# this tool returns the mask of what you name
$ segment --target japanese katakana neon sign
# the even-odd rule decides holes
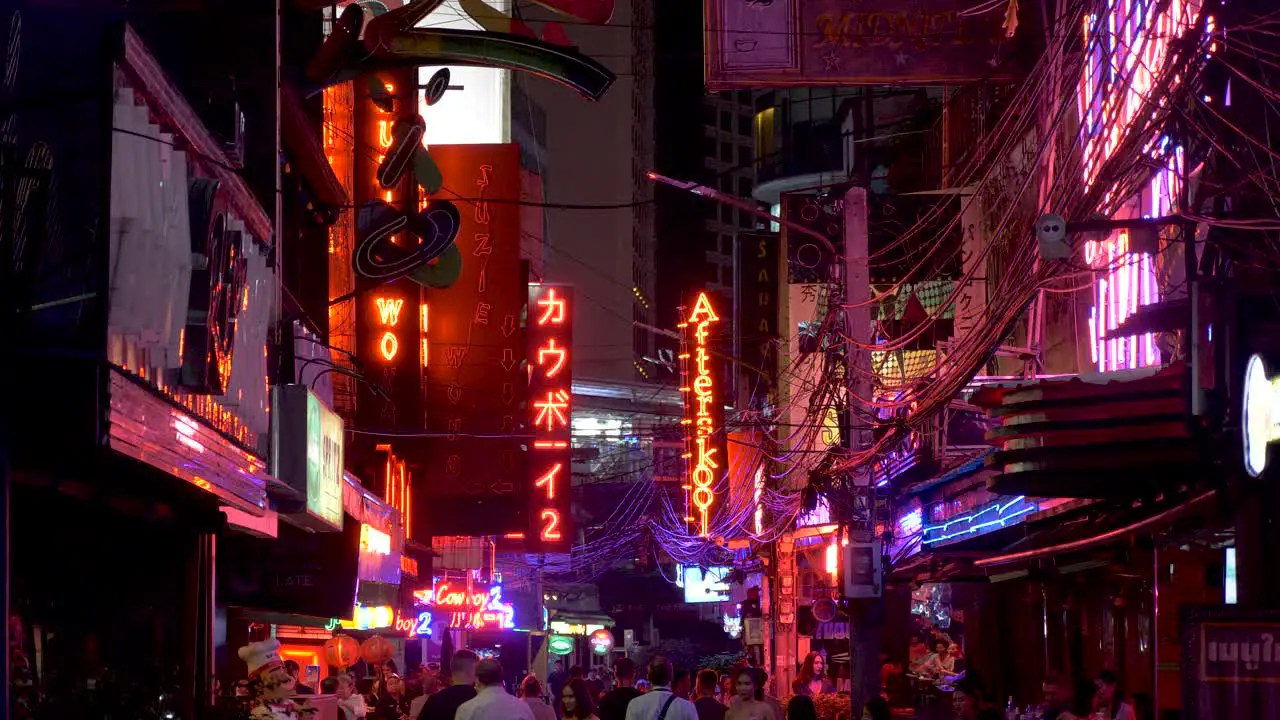
[[[572,407],[572,383],[571,362],[573,289],[562,285],[531,284],[529,293],[528,326],[528,362],[530,373],[529,427],[533,435],[529,461],[530,525],[526,537],[529,547],[545,551],[568,551],[573,539],[570,512],[570,450]]]
[[[713,513],[725,462],[721,419],[722,413],[716,401],[716,383],[709,347],[714,325],[720,321],[707,293],[698,294],[681,325],[686,334],[685,351],[680,355],[683,362],[685,383],[681,389],[685,394],[687,439],[688,481],[686,488],[688,500],[688,521],[702,537],[711,535]]]
[[[410,637],[432,635],[431,624],[435,619],[453,629],[484,630],[509,629],[514,628],[514,606],[502,600],[502,585],[475,587],[464,581],[436,580],[433,588],[414,591],[414,613],[398,614],[395,623],[396,630],[405,633]]]
[[[495,585],[482,587],[446,580],[438,580],[433,589],[417,590],[414,594],[417,616],[412,618],[404,617],[403,629],[411,635],[424,634],[433,617],[442,621],[447,618],[449,628],[478,630],[493,629],[510,629],[514,627],[514,606],[502,600],[502,585]]]

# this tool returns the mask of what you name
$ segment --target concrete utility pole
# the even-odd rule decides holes
[[[844,198],[844,264],[843,271],[845,332],[852,341],[870,343],[872,330],[871,290],[869,272],[868,208],[866,188],[855,187],[848,190]],[[861,718],[864,705],[880,693],[879,655],[883,644],[884,597],[880,594],[873,598],[849,600],[851,718]],[[865,407],[858,399],[870,399],[874,391],[869,352],[850,343],[846,348],[845,363],[846,412],[848,432],[847,447],[856,452],[872,446],[871,426],[865,419]],[[850,543],[868,543],[874,541],[875,523],[874,512],[875,508],[870,469],[860,470],[848,481],[854,492],[848,499],[851,510],[839,521],[850,528]],[[859,497],[866,502],[855,502]]]

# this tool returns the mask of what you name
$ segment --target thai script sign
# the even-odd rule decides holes
[[[1254,718],[1275,717],[1274,712],[1280,705],[1280,611],[1251,611],[1222,606],[1206,608],[1187,608],[1182,619],[1184,716],[1188,720],[1206,720],[1223,717],[1245,717]]]

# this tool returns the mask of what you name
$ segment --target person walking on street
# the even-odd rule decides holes
[[[475,679],[480,688],[473,698],[463,703],[458,707],[454,720],[535,720],[533,712],[529,705],[522,700],[511,695],[506,690],[504,684],[504,669],[499,661],[489,658],[478,662],[475,667]]]
[[[726,708],[716,697],[717,688],[719,680],[718,674],[715,670],[708,668],[700,671],[697,676],[694,705],[700,720],[725,720]]]
[[[417,720],[454,720],[459,707],[477,696],[477,692],[474,686],[476,681],[479,658],[473,651],[463,649],[455,652],[450,660],[451,685],[430,697],[424,705]]]
[[[625,720],[698,720],[697,711],[693,703],[686,699],[677,697],[672,691],[671,685],[674,678],[674,670],[671,663],[661,655],[652,657],[648,666],[647,677],[652,686],[650,691],[634,699],[628,704]]]
[[[556,711],[542,699],[542,686],[536,675],[530,674],[525,677],[521,683],[520,696],[533,712],[535,720],[556,720]]]

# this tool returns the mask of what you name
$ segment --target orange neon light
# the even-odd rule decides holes
[[[374,449],[387,452],[387,456],[384,467],[384,500],[394,509],[401,513],[406,538],[412,538],[412,497],[411,478],[404,460],[398,458],[391,450],[389,445],[379,445]]]
[[[720,467],[716,457],[718,449],[711,447],[714,425],[712,414],[714,399],[714,384],[708,364],[707,342],[710,324],[720,320],[705,292],[700,293],[688,318],[688,324],[694,327],[693,337],[694,347],[691,372],[692,376],[693,430],[691,437],[694,457],[690,477],[692,486],[691,501],[696,510],[700,534],[705,537],[710,535],[710,511],[716,499],[714,487],[717,471]]]
[[[535,449],[562,449],[568,447],[567,441],[535,441],[534,444]]]
[[[421,331],[425,333],[429,332],[429,305],[423,302],[420,306],[420,313]]]
[[[375,300],[377,306],[380,320],[383,325],[394,327],[398,325],[401,311],[404,305],[404,299],[393,299],[380,297]]]
[[[557,298],[555,287],[548,289],[546,297],[539,299],[536,304],[545,309],[537,322],[539,326],[549,325],[560,325],[564,323],[566,318],[566,304],[564,298]]]
[[[563,467],[562,463],[557,463],[552,467],[541,478],[536,481],[535,486],[539,488],[546,486],[546,500],[555,500],[556,477]]]
[[[537,362],[540,368],[546,364],[548,357],[554,357],[551,367],[545,371],[544,376],[547,378],[552,378],[559,374],[566,362],[568,354],[567,348],[557,347],[555,338],[550,338],[545,346],[538,349],[537,354]]]
[[[541,512],[541,519],[544,524],[541,534],[542,541],[557,541],[563,538],[559,529],[560,518],[559,514],[556,510],[550,509],[546,509]]]
[[[390,331],[386,331],[382,336],[379,346],[380,353],[385,360],[390,361],[394,359],[398,353],[399,343],[395,335]]]
[[[379,341],[379,351],[384,360],[391,361],[398,355],[399,347],[399,339],[391,329],[398,325],[405,300],[398,298],[377,297],[375,303],[378,313],[379,322],[385,329]]]
[[[565,391],[561,390],[548,391],[546,399],[533,403],[538,412],[535,421],[535,427],[542,427],[545,421],[545,427],[548,432],[555,432],[557,423],[561,426],[568,426],[568,418],[566,412],[568,408],[569,396]]]

